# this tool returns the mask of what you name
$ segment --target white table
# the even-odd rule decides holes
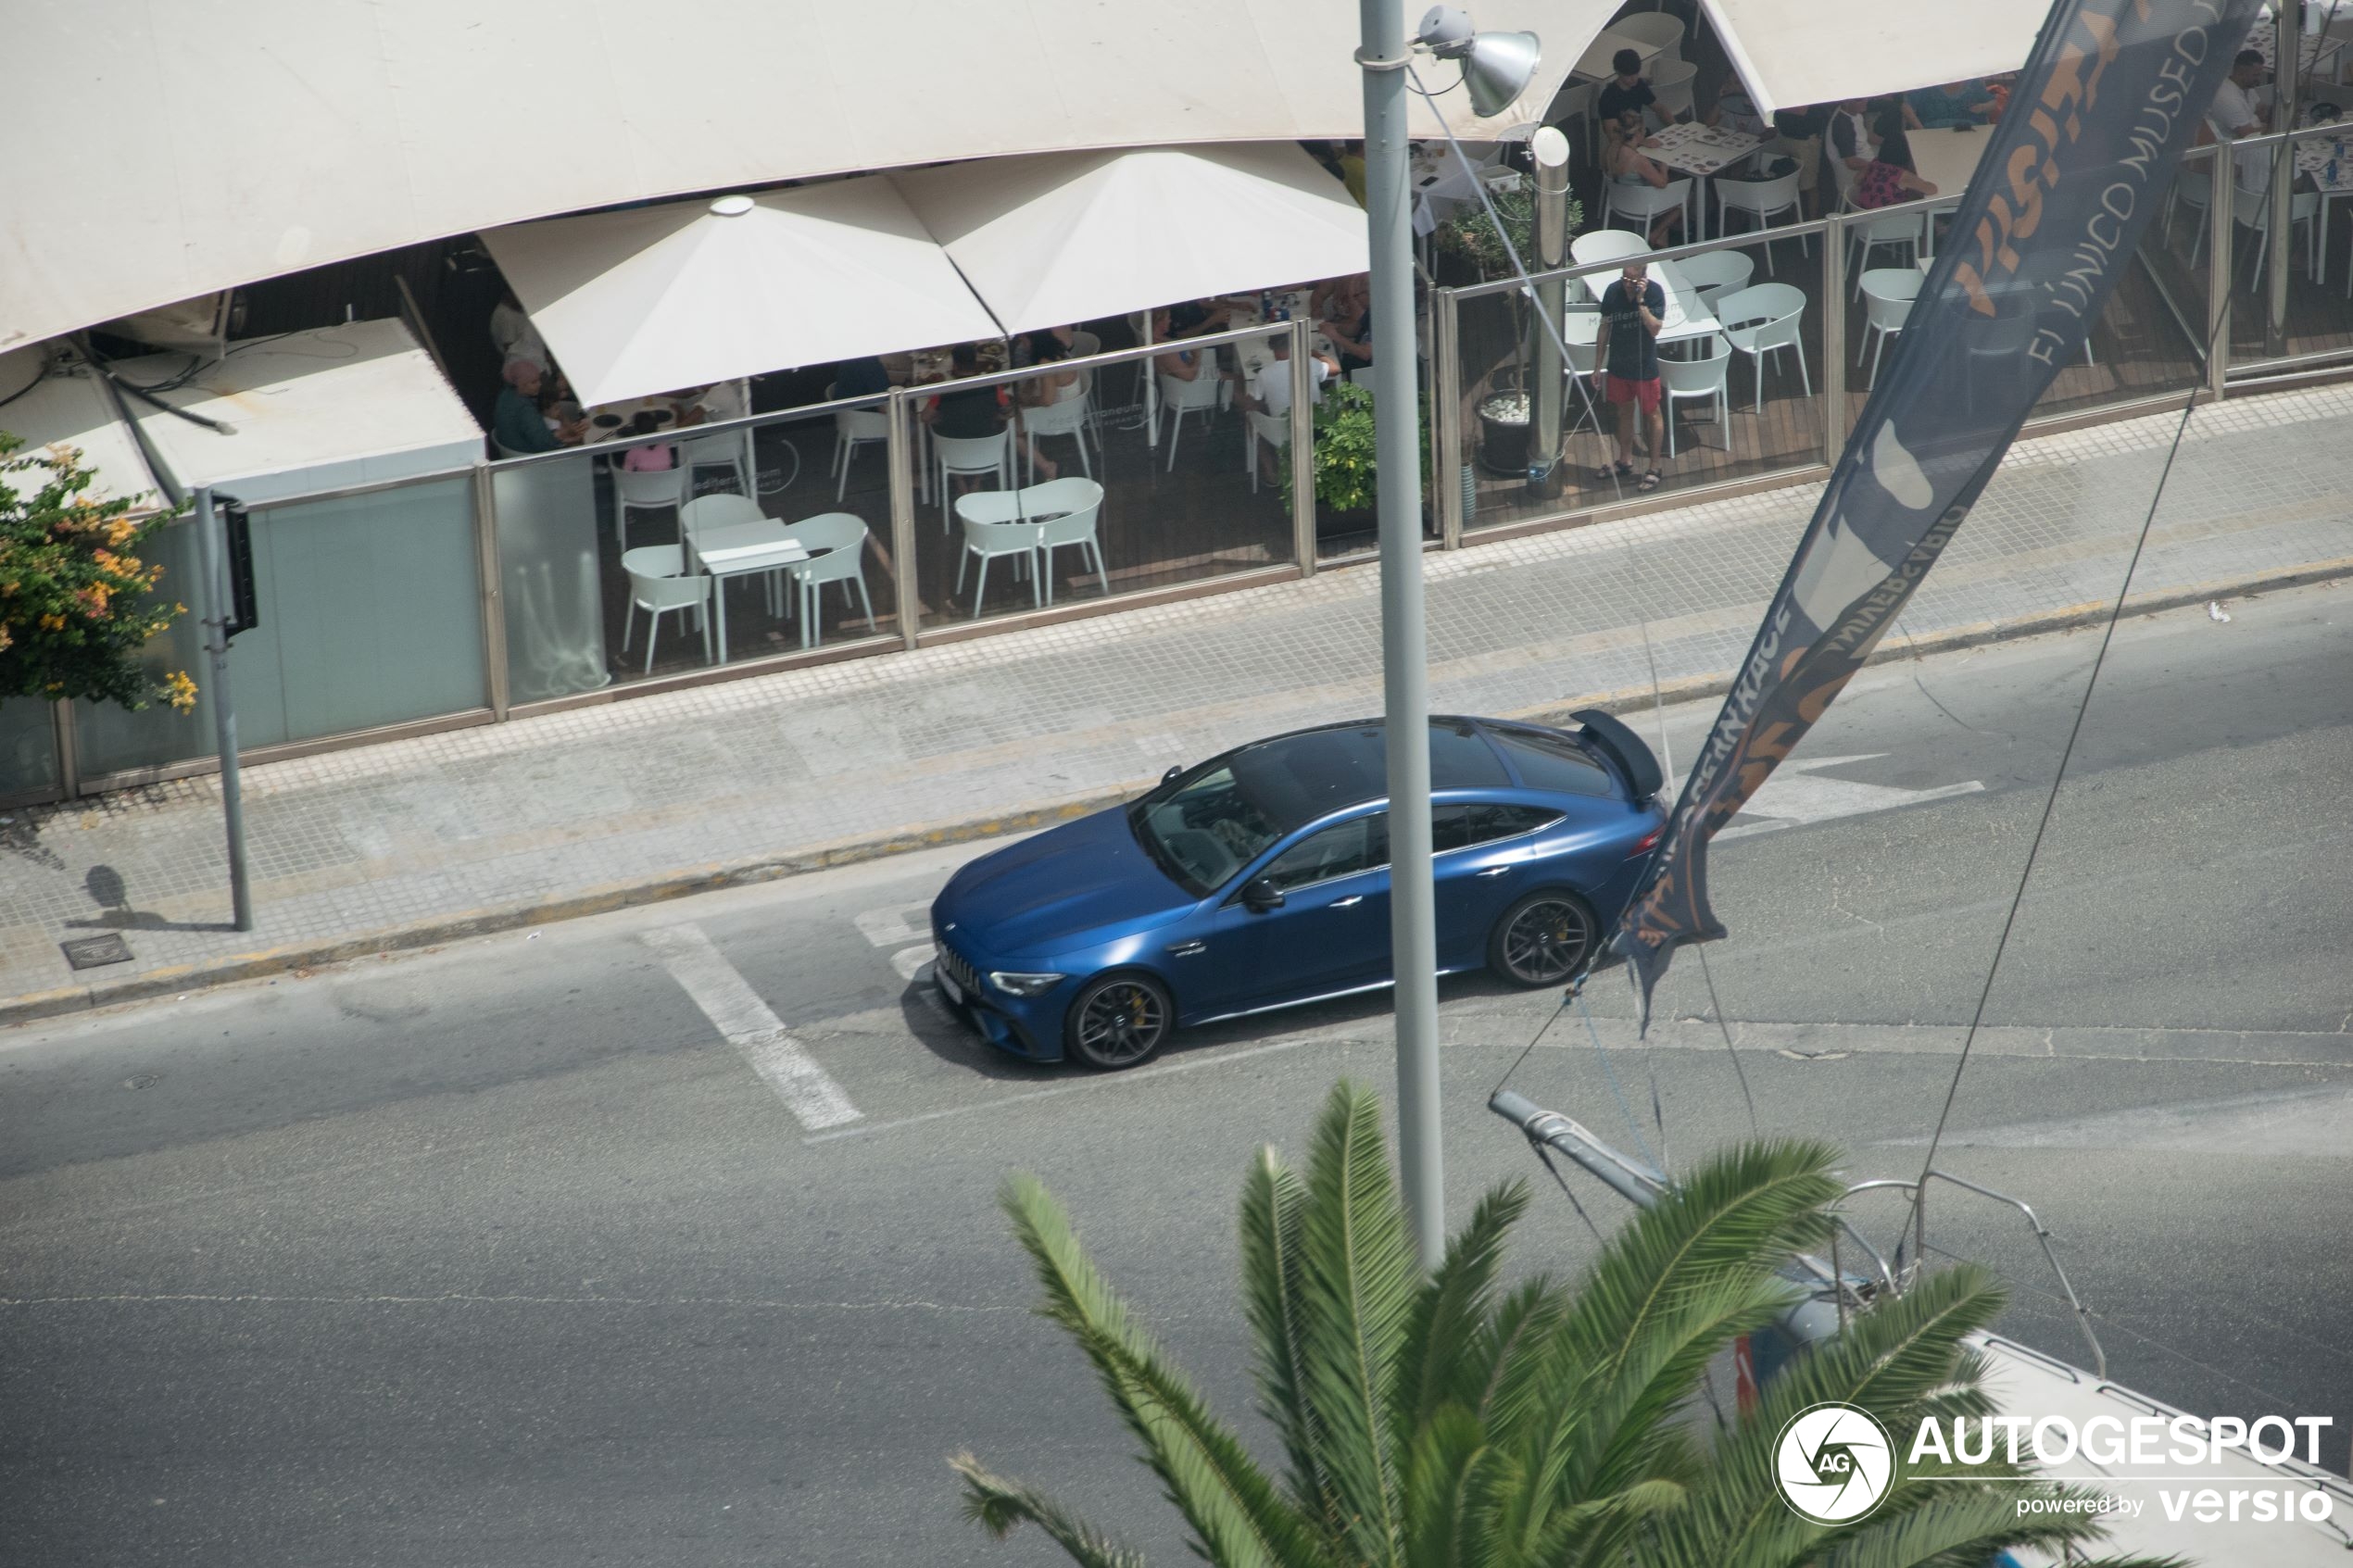
[[[1705,238],[1708,203],[1705,183],[1708,178],[1746,162],[1764,144],[1761,137],[1723,127],[1713,127],[1694,121],[1668,124],[1653,138],[1657,145],[1642,150],[1670,170],[1694,178],[1698,217],[1692,238]]]
[[[1573,74],[1591,80],[1605,79],[1616,75],[1613,60],[1618,51],[1630,48],[1638,55],[1646,69],[1660,51],[1659,44],[1605,31],[1596,35],[1573,69]]]
[[[728,660],[724,589],[729,577],[773,571],[811,558],[809,551],[787,533],[783,523],[765,521],[703,528],[697,532],[688,546],[695,562],[701,571],[714,579],[713,591],[717,619],[717,663],[724,666]]]
[[[2353,195],[2353,126],[2348,126],[2345,139],[2349,142],[2345,155],[2336,152],[2337,135],[2314,137],[2296,144],[2295,162],[2298,172],[2309,178],[2321,195],[2321,207],[2317,216],[2323,242],[2321,247],[2320,269],[2316,282],[2325,284],[2327,269],[2327,247],[2325,243],[2333,201]],[[2338,163],[2337,178],[2333,182],[2327,178],[2327,167],[2333,158]]]
[[[1906,132],[1906,136],[1913,154],[1916,173],[1937,187],[1938,197],[1958,198],[1963,194],[1994,134],[1991,127],[1969,129],[1941,129]]]

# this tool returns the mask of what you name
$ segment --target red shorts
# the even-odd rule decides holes
[[[1636,402],[1644,414],[1656,413],[1660,406],[1662,384],[1660,379],[1632,380],[1605,374],[1604,378],[1605,400],[1612,405]]]

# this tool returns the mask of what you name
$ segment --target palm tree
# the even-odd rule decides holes
[[[1319,1116],[1304,1181],[1262,1148],[1246,1179],[1240,1212],[1245,1309],[1256,1342],[1255,1382],[1286,1460],[1277,1482],[1212,1412],[1088,1261],[1061,1207],[1033,1176],[1009,1177],[1000,1198],[1045,1289],[1041,1311],[1078,1342],[1206,1561],[1222,1568],[1498,1568],[1609,1563],[1642,1568],[1976,1567],[2008,1545],[2080,1543],[2097,1535],[2093,1514],[2016,1516],[2017,1472],[1996,1465],[1948,1470],[1928,1486],[1916,1466],[1865,1521],[1829,1528],[1799,1517],[1779,1496],[1770,1451],[1786,1421],[1810,1405],[1832,1399],[1867,1409],[1903,1441],[1921,1419],[1989,1411],[1964,1336],[1994,1320],[2004,1298],[1992,1276],[1966,1265],[1924,1279],[1781,1374],[1751,1413],[1709,1442],[1691,1413],[1709,1359],[1790,1306],[1793,1288],[1775,1273],[1794,1251],[1828,1243],[1833,1150],[1805,1141],[1743,1144],[1704,1165],[1617,1232],[1573,1290],[1541,1275],[1505,1290],[1498,1284],[1504,1242],[1528,1197],[1516,1183],[1488,1193],[1432,1274],[1417,1271],[1372,1093],[1342,1082]],[[954,1457],[967,1515],[999,1537],[1025,1521],[1038,1525],[1084,1568],[1142,1568],[1143,1558],[1026,1485],[995,1475],[968,1452]]]

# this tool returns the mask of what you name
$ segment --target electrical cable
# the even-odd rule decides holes
[[[1541,1143],[1530,1136],[1530,1146],[1567,1198],[1578,1215],[1597,1241],[1606,1247],[1606,1239],[1583,1207],[1552,1160],[1550,1152]]]
[[[1649,1146],[1642,1134],[1618,1083],[1608,1053],[1603,1045],[1589,1009],[1585,1008],[1580,992],[1577,998],[1578,1008],[1587,1025],[1595,1052],[1601,1062],[1605,1080],[1643,1158],[1656,1170],[1664,1173],[1665,1166]]]
[[[1567,1010],[1567,998],[1564,997],[1560,1007],[1554,1010],[1539,1028],[1527,1046],[1491,1091],[1490,1099],[1502,1091],[1521,1065],[1532,1052],[1554,1022]]]

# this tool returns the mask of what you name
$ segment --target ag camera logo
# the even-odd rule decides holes
[[[1784,1500],[1799,1516],[1821,1524],[1842,1524],[1864,1518],[1882,1501],[1894,1481],[1894,1447],[1882,1424],[1870,1412],[1844,1403],[1826,1402],[1801,1411],[1783,1427],[1775,1446],[1776,1479]]]

